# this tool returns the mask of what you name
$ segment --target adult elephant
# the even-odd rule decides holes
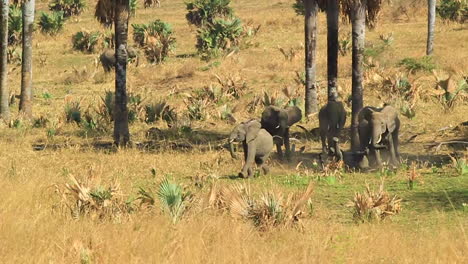
[[[115,50],[113,49],[107,49],[103,51],[104,52],[100,55],[99,59],[103,67],[105,72],[109,72],[115,67],[116,59],[115,54]],[[128,46],[127,51],[128,58],[130,61],[135,59],[136,58],[138,62],[138,52],[135,48],[129,47]]]
[[[270,133],[274,138],[274,142],[277,147],[277,151],[280,158],[283,159],[282,145],[285,145],[286,158],[290,161],[291,155],[289,137],[289,129],[292,125],[296,123],[302,119],[302,113],[300,109],[296,106],[292,106],[284,108],[285,109],[275,106],[267,106],[263,112],[261,118],[261,123],[262,127]]]
[[[360,146],[361,151],[369,149],[371,154],[374,156],[376,165],[381,168],[382,162],[380,154],[380,149],[388,149],[390,153],[391,162],[394,166],[399,164],[399,138],[400,121],[398,117],[398,114],[395,108],[389,105],[386,105],[382,108],[377,108],[368,106],[363,108],[358,114],[358,120],[359,124],[358,126]]]

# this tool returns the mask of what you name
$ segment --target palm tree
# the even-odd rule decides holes
[[[317,101],[316,72],[316,54],[317,32],[317,23],[318,5],[317,0],[304,0],[305,20],[305,75],[306,79],[305,92],[305,113],[307,117],[311,114],[318,111]]]
[[[352,25],[352,114],[351,137],[351,147],[353,151],[359,150],[358,123],[357,117],[359,112],[363,107],[363,87],[362,83],[363,75],[363,65],[365,45],[365,37],[366,25],[371,28],[375,27],[376,21],[382,5],[382,0],[343,0],[341,3],[341,11],[351,19]]]
[[[22,50],[22,62],[21,83],[21,87],[20,104],[19,108],[20,112],[24,113],[27,117],[32,118],[32,48],[33,30],[34,20],[35,4],[35,0],[23,0],[22,8],[23,12],[22,16],[23,20]]]
[[[2,0],[1,19],[1,24],[2,26],[0,30],[1,39],[0,52],[1,59],[0,60],[0,118],[8,122],[10,114],[9,107],[9,102],[8,98],[9,94],[7,79],[7,58],[8,36],[8,27],[9,5],[9,0]]]
[[[110,27],[114,23],[115,37],[116,44],[115,45],[116,62],[115,69],[115,95],[114,118],[114,141],[117,146],[126,146],[130,140],[130,136],[128,122],[127,95],[126,86],[127,51],[128,27],[130,12],[130,7],[129,0],[98,0],[96,7],[95,15],[99,22]]]
[[[427,44],[426,55],[431,55],[433,51],[433,46],[435,27],[436,5],[436,0],[428,0],[428,29]]]
[[[327,14],[327,65],[328,87],[328,99],[334,99],[334,96],[330,95],[336,94],[338,69],[338,39],[339,9],[339,5],[338,0],[329,0],[327,4],[326,10]]]

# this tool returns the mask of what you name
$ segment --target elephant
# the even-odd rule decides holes
[[[115,67],[116,59],[115,54],[115,50],[111,49],[107,49],[100,55],[99,59],[103,67],[105,72],[109,72]],[[136,58],[138,61],[138,52],[135,48],[131,47],[127,47],[127,53],[128,59],[132,60]]]
[[[261,118],[261,123],[262,127],[267,131],[274,137],[277,150],[278,154],[281,160],[283,157],[283,153],[281,148],[283,144],[285,145],[286,157],[289,161],[291,157],[290,143],[289,140],[289,127],[296,123],[302,119],[302,113],[300,109],[296,106],[290,106],[283,109],[276,106],[267,106],[263,112]]]
[[[398,140],[400,126],[400,122],[396,108],[386,104],[383,108],[365,107],[358,112],[358,126],[360,146],[360,150],[364,151],[368,148],[375,159],[375,162],[378,167],[382,167],[382,161],[380,155],[380,150],[385,148],[389,150],[392,165],[399,165],[399,138]]]
[[[320,136],[322,144],[322,152],[326,153],[332,145],[332,139],[335,137],[339,137],[340,133],[346,122],[346,111],[344,107],[342,102],[336,101],[329,101],[325,106],[320,109],[318,116],[319,120],[319,124]]]
[[[261,123],[257,120],[253,119],[242,123],[241,123],[234,128],[231,133],[229,139],[230,152],[232,157],[235,158],[233,147],[233,142],[242,142],[245,163],[239,175],[242,178],[251,177],[253,174],[252,166],[254,162],[262,169],[264,174],[267,174],[269,170],[266,164],[266,160],[267,160],[273,147],[273,138],[265,129],[261,128]]]
[[[330,149],[330,154],[334,157],[335,161],[343,161],[346,166],[353,169],[359,169],[364,170],[369,168],[369,164],[368,159],[369,152],[368,148],[363,151],[351,152],[343,151],[339,144],[339,140],[337,137],[333,137],[331,141],[331,145],[329,145]]]

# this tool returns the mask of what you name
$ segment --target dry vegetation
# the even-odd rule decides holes
[[[366,173],[349,172],[340,164],[331,164],[323,171],[315,154],[320,151],[320,144],[312,134],[294,127],[296,154],[290,164],[280,162],[274,157],[270,161],[272,172],[268,175],[246,180],[232,178],[240,169],[240,160],[233,160],[222,146],[233,122],[259,115],[265,102],[293,102],[301,91],[301,73],[303,69],[303,21],[291,8],[292,0],[234,0],[232,5],[237,16],[259,30],[247,48],[223,58],[205,62],[195,55],[195,29],[187,24],[183,0],[166,0],[157,8],[142,9],[142,0],[131,23],[143,24],[158,19],[171,24],[177,41],[175,53],[160,65],[153,65],[142,58],[129,66],[128,89],[137,99],[131,105],[137,119],[130,127],[135,147],[124,150],[112,149],[109,115],[104,105],[106,91],[113,90],[114,80],[95,64],[101,48],[89,54],[73,51],[71,38],[78,31],[104,30],[93,17],[94,1],[88,1],[89,8],[80,16],[67,21],[62,32],[53,37],[36,32],[34,42],[34,122],[25,121],[16,115],[16,103],[11,125],[0,125],[0,263],[376,263],[468,263],[468,167],[466,150],[463,145],[446,143],[451,139],[467,140],[468,128],[458,124],[468,121],[468,105],[466,95],[459,95],[452,102],[445,97],[468,72],[467,27],[457,24],[437,23],[434,61],[436,73],[415,69],[412,74],[397,65],[405,58],[421,58],[425,53],[426,31],[424,1],[393,1],[393,6],[385,6],[379,25],[366,36],[371,56],[366,65],[365,104],[374,105],[390,102],[402,110],[401,151],[406,163],[397,172],[388,169]],[[178,185],[185,196],[178,221],[174,221],[172,207],[161,203],[157,192],[165,178]],[[326,20],[322,13],[319,20],[318,73],[320,103],[325,101],[326,67]],[[351,91],[351,50],[339,59],[339,85],[342,98],[347,99]],[[169,106],[159,104],[160,120],[145,122],[144,106],[162,100]],[[66,122],[65,105],[75,105],[79,102],[83,123]],[[14,94],[19,94],[20,68],[11,64],[8,82]],[[354,207],[383,221],[354,221]],[[186,118],[189,106],[196,111],[204,113],[202,118]],[[351,25],[341,24],[341,34],[343,41],[349,34]],[[318,126],[318,119],[300,123],[309,130]],[[46,1],[37,1],[38,10],[47,10]],[[386,190],[374,191],[384,177]],[[244,213],[247,217],[231,217]],[[205,107],[202,112],[192,108]]]

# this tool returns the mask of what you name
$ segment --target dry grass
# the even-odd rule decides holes
[[[402,198],[403,212],[382,223],[356,225],[345,205],[355,191],[362,190],[366,182],[378,184],[380,180],[375,173],[345,173],[341,178],[342,166],[330,167],[327,173],[333,176],[340,174],[339,182],[323,182],[317,170],[313,153],[320,153],[320,142],[306,141],[300,136],[296,148],[305,147],[304,153],[296,154],[290,164],[280,162],[273,156],[270,175],[247,180],[231,179],[241,167],[241,161],[231,159],[227,151],[215,147],[231,128],[230,120],[219,120],[217,113],[207,120],[189,122],[194,132],[185,132],[167,128],[165,122],[156,122],[153,126],[139,121],[130,126],[134,142],[145,142],[148,130],[156,126],[161,134],[154,148],[119,150],[109,148],[97,149],[90,146],[111,141],[111,132],[89,134],[75,124],[67,124],[63,115],[64,104],[70,100],[82,102],[81,109],[93,109],[99,106],[106,90],[113,90],[114,79],[94,66],[99,53],[83,54],[72,50],[71,36],[78,31],[102,28],[93,17],[94,0],[89,2],[90,8],[79,17],[68,21],[62,33],[55,37],[44,36],[37,31],[34,41],[34,60],[35,116],[50,120],[43,128],[35,128],[20,116],[12,113],[18,125],[12,128],[0,123],[0,263],[85,263],[89,259],[91,263],[383,263],[466,263],[468,246],[466,213],[461,204],[466,202],[468,183],[466,175],[460,175],[449,165],[412,167],[385,178],[387,189]],[[140,9],[130,23],[147,23],[155,17],[172,24],[177,42],[176,53],[161,65],[151,65],[143,60],[138,65],[129,65],[128,88],[131,93],[143,95],[147,103],[163,99],[180,114],[184,108],[184,95],[211,85],[225,85],[242,97],[228,101],[229,107],[246,106],[234,114],[237,120],[258,116],[265,90],[271,97],[282,97],[284,87],[298,87],[296,72],[302,73],[304,54],[298,50],[290,61],[278,49],[278,45],[286,52],[303,46],[303,19],[295,15],[289,0],[232,0],[235,12],[240,18],[262,27],[253,39],[254,45],[216,63],[205,63],[195,56],[195,32],[187,25],[183,0],[163,2],[161,8]],[[119,183],[117,207],[129,198],[137,198],[139,188],[162,181],[164,177],[188,187],[199,197],[208,193],[207,183],[213,181],[223,185],[241,184],[249,187],[251,196],[260,205],[267,205],[271,196],[287,205],[290,194],[304,191],[311,180],[315,183],[310,210],[301,220],[303,228],[269,228],[262,232],[250,220],[245,221],[211,210],[191,209],[176,225],[156,206],[151,210],[136,210],[123,221],[98,216],[109,207],[90,206],[89,214],[77,219],[70,217],[70,209],[59,210],[63,199],[53,191],[55,183],[65,195],[70,207],[86,197],[72,196],[101,185],[106,190],[114,183]],[[421,91],[434,90],[437,82],[431,74],[421,74],[419,96],[415,101],[416,115],[412,121],[402,116],[401,151],[407,159],[435,162],[439,156],[429,155],[424,145],[452,138],[465,137],[467,133],[445,128],[456,127],[466,120],[467,104],[461,99],[449,113],[437,100]],[[394,7],[384,7],[381,21],[376,29],[367,33],[367,40],[375,44],[381,42],[380,36],[393,32],[393,42],[377,59],[386,77],[398,70],[397,63],[405,57],[420,57],[424,55],[426,31],[425,6],[417,1],[394,1]],[[438,69],[455,74],[461,69],[468,69],[468,54],[465,47],[467,32],[458,25],[437,24],[435,58]],[[319,99],[323,104],[326,93],[326,39],[325,16],[320,13],[318,43],[318,78],[320,82]],[[351,92],[351,58],[349,54],[339,58],[340,93],[345,100]],[[382,91],[366,83],[365,104],[377,105],[382,103]],[[17,67],[9,74],[9,85],[13,94],[19,94],[20,71]],[[417,180],[424,177],[424,184],[415,185],[413,191],[407,188],[408,178]],[[46,144],[46,151],[34,151],[31,144]],[[300,124],[308,129],[317,127],[318,120]],[[350,25],[342,24],[342,35],[350,31]],[[45,10],[47,2],[38,1],[39,10]],[[398,11],[400,7],[408,11],[410,18]],[[253,101],[254,106],[251,113],[245,108]],[[183,149],[175,148],[176,143],[187,147]],[[294,133],[303,131],[293,126]],[[286,92],[293,98],[293,89]],[[271,220],[263,210],[264,219]],[[42,97],[44,93],[50,94],[51,98]],[[69,180],[73,174],[77,182]]]

